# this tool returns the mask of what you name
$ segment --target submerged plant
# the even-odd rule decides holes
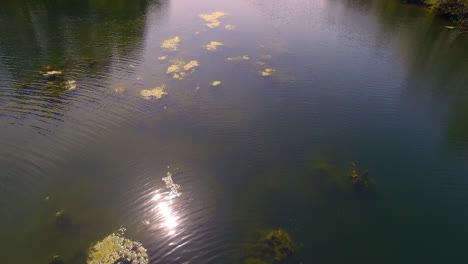
[[[374,180],[370,178],[368,171],[366,171],[362,173],[359,172],[355,163],[351,163],[350,176],[351,182],[356,189],[359,190],[369,190],[370,187],[374,184]]]
[[[87,260],[87,264],[147,264],[149,261],[148,255],[146,250],[141,243],[130,240],[124,237],[125,228],[120,228],[117,232],[113,233],[97,243],[91,248]]]
[[[254,244],[249,257],[243,262],[246,264],[276,264],[283,263],[288,260],[296,253],[298,248],[290,235],[285,230],[281,229],[276,229],[274,230],[270,230],[266,232],[263,232],[256,243]]]

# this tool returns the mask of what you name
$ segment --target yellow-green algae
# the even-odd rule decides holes
[[[168,93],[164,91],[165,87],[164,83],[162,86],[156,87],[153,89],[142,90],[140,93],[143,98],[146,99],[150,99],[153,97],[157,99],[159,99],[168,94]]]
[[[219,11],[217,11],[210,14],[204,14],[198,15],[207,22],[209,22],[205,25],[208,26],[210,28],[218,27],[220,24],[219,18],[223,17],[227,15],[227,13]]]
[[[76,89],[76,81],[74,80],[70,80],[65,82],[65,86],[68,90],[72,90]]]
[[[242,56],[234,57],[230,57],[226,58],[226,61],[229,61],[238,62],[246,60],[250,60],[250,57],[248,55],[244,55]]]
[[[178,36],[173,37],[175,38],[165,40],[161,42],[161,48],[163,48],[172,51],[176,51],[181,40],[182,39]]]
[[[130,240],[124,237],[125,228],[120,228],[119,230],[106,237],[94,245],[89,251],[87,262],[87,264],[122,264],[126,263],[137,264],[145,264],[149,263],[148,253],[141,243]]]
[[[175,59],[177,60],[172,61],[172,65],[169,66],[166,72],[166,74],[171,74],[174,79],[178,79],[181,80],[188,76],[189,75],[194,72],[195,68],[199,66],[199,62],[195,60],[193,60],[187,63],[179,59]]]
[[[227,30],[235,30],[236,26],[232,25],[226,25],[225,28]]]
[[[218,80],[216,80],[212,82],[211,85],[214,86],[218,86],[222,84],[222,82]]]
[[[272,74],[277,71],[271,68],[267,68],[265,69],[264,70],[259,72],[260,75],[264,77],[272,75]]]
[[[203,46],[206,50],[213,51],[218,49],[218,47],[223,46],[225,45],[221,42],[217,41],[212,41],[208,44]]]

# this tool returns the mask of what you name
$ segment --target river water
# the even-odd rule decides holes
[[[61,255],[67,263],[84,263],[89,245],[123,226],[127,236],[143,243],[153,263],[243,263],[257,230],[281,227],[292,235],[299,249],[292,263],[468,263],[468,38],[429,10],[391,0],[281,0],[195,1],[93,0],[81,1],[5,0],[0,10],[0,255],[1,263],[48,263],[54,255]],[[354,189],[349,178],[351,163],[361,171],[368,170],[373,183],[369,190]],[[57,228],[56,212],[66,212],[71,222],[65,229]],[[45,74],[46,66],[61,72],[58,83]],[[162,181],[169,172],[178,189]]]

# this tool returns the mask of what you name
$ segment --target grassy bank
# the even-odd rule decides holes
[[[459,27],[465,30],[468,30],[468,0],[406,0],[410,3],[422,4],[433,8],[442,15],[447,17],[453,20],[458,23]]]

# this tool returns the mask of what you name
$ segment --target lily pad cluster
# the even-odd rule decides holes
[[[146,250],[141,243],[130,240],[124,237],[125,228],[120,228],[117,232],[113,233],[97,243],[90,249],[87,261],[87,264],[145,264],[149,263],[149,258]]]

